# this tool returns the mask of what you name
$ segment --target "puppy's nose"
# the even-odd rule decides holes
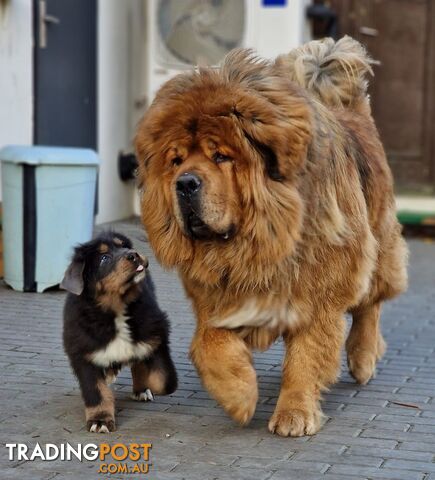
[[[196,175],[189,172],[185,172],[178,178],[176,184],[176,188],[177,194],[186,197],[190,197],[199,191],[202,183],[200,178]]]
[[[129,251],[126,255],[126,259],[132,262],[137,263],[139,262],[140,258],[139,254],[137,252],[133,251]]]

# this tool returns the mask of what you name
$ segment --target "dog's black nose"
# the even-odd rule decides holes
[[[128,260],[134,262],[138,262],[140,259],[139,254],[137,252],[131,251],[127,253],[126,258]]]
[[[177,180],[176,184],[176,188],[177,194],[187,197],[189,197],[193,195],[199,191],[202,183],[200,178],[196,175],[190,172],[186,172],[180,176]]]

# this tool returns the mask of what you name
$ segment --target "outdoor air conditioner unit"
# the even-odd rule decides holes
[[[262,56],[271,58],[300,44],[307,39],[307,29],[305,17],[305,7],[310,0],[147,0],[147,33],[148,37],[147,74],[147,102],[151,102],[157,90],[163,83],[176,74],[199,65],[217,65],[230,50],[239,47],[252,47]]]

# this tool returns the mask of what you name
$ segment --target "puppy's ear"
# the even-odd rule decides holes
[[[60,285],[60,287],[76,295],[80,295],[83,291],[84,287],[83,271],[85,265],[83,261],[73,261],[69,266],[66,271],[63,279]]]

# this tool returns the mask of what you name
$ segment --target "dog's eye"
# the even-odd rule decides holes
[[[109,255],[103,254],[102,256],[101,254],[100,261],[100,265],[102,265],[108,262],[111,258]]]
[[[232,160],[231,157],[230,157],[219,152],[216,152],[213,157],[214,162],[217,164],[227,161],[231,161]]]
[[[172,161],[172,165],[174,166],[178,166],[181,165],[182,161],[183,160],[179,157],[175,157]]]

